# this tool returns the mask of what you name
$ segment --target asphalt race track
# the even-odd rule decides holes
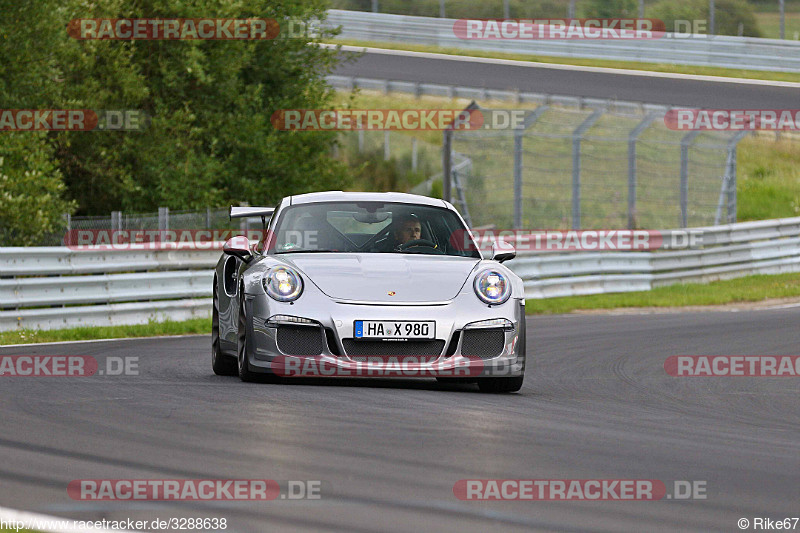
[[[334,73],[338,75],[473,87],[587,97],[681,106],[730,109],[793,109],[797,107],[798,86],[781,86],[777,84],[759,84],[697,80],[677,77],[660,77],[540,67],[508,65],[497,63],[465,61],[380,53],[366,53],[353,61],[341,64]],[[357,56],[351,52],[342,52],[347,56]]]
[[[107,357],[138,357],[140,375],[80,377],[1,377],[0,500],[9,507],[77,519],[146,519],[188,516],[227,517],[230,532],[302,531],[455,531],[738,531],[737,519],[797,517],[800,512],[800,378],[679,378],[667,376],[662,365],[668,356],[682,354],[786,355],[800,352],[799,308],[745,312],[616,316],[600,315],[529,317],[529,369],[522,392],[514,395],[483,395],[472,385],[441,385],[432,380],[358,380],[248,385],[233,377],[217,377],[210,372],[209,339],[201,336],[0,348],[0,355],[75,354],[94,356],[105,369]],[[323,480],[322,499],[301,501],[187,503],[78,501],[70,498],[65,490],[71,479],[228,479]],[[707,498],[684,501],[460,501],[452,493],[456,480],[469,479],[658,479],[671,491],[675,480],[705,481]]]

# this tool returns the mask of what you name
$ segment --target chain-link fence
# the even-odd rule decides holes
[[[504,228],[667,228],[712,225],[736,221],[736,146],[744,135],[725,132],[674,131],[666,128],[663,110],[642,113],[590,108],[576,109],[544,105],[525,113],[524,126],[518,129],[449,131],[444,136],[451,135],[452,201],[458,205],[463,199],[470,225],[477,227],[488,225]],[[424,184],[413,191],[425,194]]]

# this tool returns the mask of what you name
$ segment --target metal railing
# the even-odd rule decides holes
[[[127,250],[87,251],[64,248],[0,248],[0,331],[19,328],[48,329],[69,327],[145,323],[149,320],[179,320],[210,315],[213,268],[220,254],[219,248],[178,245],[160,249],[139,251]],[[523,279],[527,299],[645,290],[658,286],[687,282],[704,282],[756,274],[769,274],[800,271],[800,219],[793,218],[731,224],[691,230],[703,245],[701,249],[649,252],[561,253],[520,251],[517,257],[506,264]]]
[[[769,71],[800,72],[800,42],[775,39],[723,36],[695,35],[680,38],[668,32],[664,38],[648,40],[468,40],[457,37],[453,29],[456,19],[437,18],[339,10],[328,10],[328,17],[324,24],[329,27],[342,26],[341,39],[377,42],[392,42],[462,49],[548,56],[647,62],[720,67]]]
[[[176,245],[144,250],[109,249],[101,250],[80,250],[63,247],[0,247],[0,331],[18,328],[42,329],[146,323],[150,320],[185,320],[190,318],[210,316],[213,267],[219,258],[221,243],[212,248],[209,242],[201,247],[194,245]]]

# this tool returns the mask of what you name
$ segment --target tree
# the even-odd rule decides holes
[[[53,132],[36,138],[51,147],[43,156],[51,158],[67,186],[67,195],[78,203],[78,214],[107,214],[110,210],[148,211],[160,206],[183,209],[243,202],[271,204],[284,195],[346,186],[350,180],[345,166],[329,156],[335,133],[326,132],[277,132],[268,119],[279,109],[330,107],[333,93],[324,80],[337,61],[337,52],[314,45],[329,35],[294,38],[282,34],[277,39],[257,41],[153,41],[79,40],[67,36],[66,21],[85,18],[273,18],[286,28],[286,20],[308,20],[326,16],[324,0],[41,0],[24,5],[16,0],[0,0],[0,109],[49,109],[142,110],[151,117],[148,127],[142,132]]]
[[[47,235],[63,233],[65,229],[62,216],[75,208],[74,203],[64,199],[65,186],[61,175],[54,162],[52,146],[47,142],[46,134],[23,132],[1,132],[0,153],[0,245],[11,246],[27,246],[39,244]]]
[[[65,199],[66,189],[48,134],[40,132],[16,132],[0,131],[0,246],[18,246],[38,244],[48,234],[63,232],[62,215],[75,210],[75,204]],[[62,13],[56,6],[35,2],[29,4],[8,0],[0,0],[0,75],[0,109],[25,109],[50,108],[57,99],[64,81],[54,50],[59,39],[56,35]]]

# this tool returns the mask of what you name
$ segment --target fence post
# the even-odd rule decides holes
[[[379,12],[378,0],[372,0],[372,12],[377,13]]]
[[[510,17],[510,11],[509,0],[503,0],[503,5],[504,15],[503,15],[505,19],[509,19]]]
[[[388,161],[390,158],[391,153],[390,152],[390,133],[387,129],[384,133],[384,161]]]
[[[439,3],[440,10],[439,17],[442,18],[446,18],[445,4],[445,0],[440,0]]]
[[[535,111],[527,115],[524,120],[521,128],[514,130],[514,212],[513,229],[522,229],[523,188],[522,172],[523,170],[523,138],[525,131],[533,125],[543,113],[550,109],[545,105],[538,107]]]
[[[729,174],[727,196],[728,200],[727,205],[727,220],[728,224],[737,222],[737,180],[738,176],[737,163],[737,151],[738,143],[744,138],[749,135],[749,131],[741,131],[728,143],[729,165],[728,176]]]
[[[111,211],[111,223],[112,231],[117,232],[122,230],[122,222],[121,211]]]
[[[451,200],[451,189],[452,157],[452,142],[453,130],[449,129],[445,129],[443,133],[443,146],[442,150],[443,172],[442,176],[443,180],[443,185],[442,194],[443,200],[450,202]]]
[[[417,171],[418,165],[418,151],[417,138],[412,136],[412,163],[411,161],[412,167],[412,171]]]
[[[636,158],[637,142],[639,137],[652,123],[659,115],[656,113],[651,113],[644,118],[629,134],[628,145],[628,229],[635,229],[636,222],[637,180],[637,163]]]
[[[716,35],[715,26],[715,0],[709,0],[709,35]]]
[[[359,129],[358,132],[358,152],[361,153],[364,151],[365,135],[365,133],[363,129]]]
[[[680,193],[681,227],[688,227],[688,166],[689,148],[697,136],[701,133],[700,130],[690,132],[683,137],[681,141]]]
[[[514,210],[513,229],[521,229],[522,225],[522,166],[523,136],[524,130],[514,130],[514,137]]]
[[[581,167],[580,163],[581,141],[584,134],[600,117],[605,111],[602,109],[596,109],[593,113],[580,124],[573,133],[572,138],[572,229],[580,229],[581,224],[580,197],[580,177]]]
[[[785,0],[779,0],[780,24],[780,39],[785,39]]]
[[[165,231],[169,230],[169,207],[159,207],[158,211],[159,231]]]

